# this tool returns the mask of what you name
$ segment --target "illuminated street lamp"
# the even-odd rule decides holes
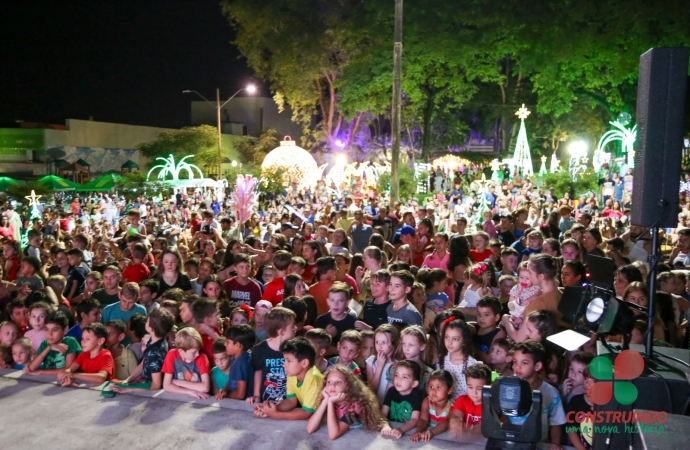
[[[256,85],[250,84],[244,88],[240,89],[236,92],[222,104],[220,102],[220,90],[216,88],[216,103],[215,105],[198,92],[194,90],[185,90],[182,92],[186,94],[193,93],[197,95],[217,110],[218,147],[219,158],[218,169],[218,180],[220,181],[222,177],[221,169],[222,167],[222,154],[221,145],[222,141],[221,132],[221,109],[241,92],[244,91],[251,95],[257,92]]]

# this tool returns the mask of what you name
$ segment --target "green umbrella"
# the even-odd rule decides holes
[[[80,186],[80,185],[71,181],[62,178],[55,175],[46,175],[35,182],[42,185],[48,190],[53,191],[71,191]]]
[[[16,185],[20,183],[16,180],[12,178],[2,176],[4,177],[0,177],[0,191],[4,192],[5,191],[12,185]]]
[[[114,174],[107,174],[91,181],[77,188],[76,190],[81,192],[96,191],[108,191],[112,190],[115,186],[117,182],[124,179],[118,175]]]

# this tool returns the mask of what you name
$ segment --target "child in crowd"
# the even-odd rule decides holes
[[[440,368],[447,370],[452,374],[454,381],[452,396],[454,402],[458,397],[467,393],[467,387],[465,373],[466,369],[471,366],[478,363],[472,356],[472,341],[470,329],[466,323],[462,320],[451,317],[441,325],[441,333],[443,340],[439,350],[439,362]]]
[[[46,316],[53,310],[46,302],[36,302],[29,309],[29,323],[32,328],[24,333],[24,337],[31,339],[33,351],[36,351],[45,339],[46,330],[45,321]]]
[[[37,351],[34,358],[31,362],[23,371],[37,375],[54,374],[58,374],[63,372],[66,368],[70,368],[75,360],[77,355],[82,349],[78,342],[73,338],[64,335],[68,330],[68,320],[64,313],[60,311],[50,312],[45,320],[46,330],[46,339],[42,342]]]
[[[449,371],[439,369],[431,373],[427,382],[427,391],[428,397],[424,398],[422,405],[420,416],[415,433],[410,438],[411,442],[428,441],[440,434],[448,430],[449,426],[448,416],[452,405],[450,401],[450,395],[453,383],[453,378]]]
[[[337,345],[338,356],[330,358],[331,365],[341,365],[351,370],[357,377],[361,377],[361,371],[358,365],[354,360],[361,346],[361,336],[359,332],[355,330],[348,330],[343,332]]]
[[[127,326],[122,320],[112,320],[106,324],[107,330],[106,343],[106,347],[110,352],[114,360],[114,379],[121,380],[127,379],[136,368],[138,363],[135,354],[121,343],[125,340]]]
[[[223,334],[218,327],[218,310],[216,301],[208,298],[199,298],[193,302],[191,309],[194,321],[196,325],[194,328],[199,332],[202,338],[202,353],[206,355],[210,362],[214,358],[213,348],[215,341]]]
[[[104,325],[96,322],[85,327],[82,336],[82,351],[64,372],[58,373],[58,378],[61,386],[76,386],[75,379],[100,384],[112,378],[114,370],[114,363],[112,355],[110,351],[104,348],[108,337],[108,331]]]
[[[325,373],[328,368],[334,365],[333,360],[328,360],[324,357],[326,353],[331,346],[332,338],[328,332],[320,328],[314,328],[307,331],[304,337],[315,347],[316,356],[315,365],[322,373]]]
[[[362,320],[356,323],[357,330],[374,330],[380,325],[388,323],[387,309],[390,304],[388,289],[391,276],[388,270],[382,269],[370,275],[370,288],[373,298],[365,301],[362,314]]]
[[[555,446],[560,446],[562,435],[562,426],[566,421],[564,410],[558,390],[546,382],[539,373],[544,369],[546,353],[543,345],[531,339],[514,345],[513,368],[516,376],[529,382],[531,390],[539,390],[542,394],[542,406],[541,410],[542,428],[541,441],[548,441]],[[507,417],[512,425],[521,425],[526,420],[526,416],[519,417]]]
[[[368,330],[360,331],[361,341],[360,351],[355,358],[355,361],[360,368],[361,372],[361,379],[366,382],[368,380],[367,369],[367,359],[376,353],[375,346],[374,331]]]
[[[148,315],[155,309],[159,308],[160,304],[155,300],[159,290],[159,283],[155,280],[151,279],[147,279],[139,284],[140,288],[138,300],[138,303],[146,308]]]
[[[568,376],[560,387],[559,390],[566,405],[571,400],[573,396],[583,394],[585,391],[584,381],[585,383],[584,372],[589,366],[594,357],[592,354],[582,351],[578,351],[571,355],[568,372]]]
[[[173,300],[162,299],[160,304],[160,308],[165,310],[171,314],[175,320],[176,323],[180,321],[179,317],[180,315],[180,304]]]
[[[473,235],[472,242],[474,248],[470,250],[470,256],[474,262],[480,263],[491,257],[493,255],[493,251],[489,248],[490,236],[486,233],[482,231],[478,231]]]
[[[422,327],[426,330],[430,328],[436,315],[436,313],[429,308],[427,304],[427,295],[425,285],[416,281],[412,286],[410,293],[408,295],[408,301],[411,302],[423,317],[423,323]]]
[[[467,368],[466,374],[467,386],[467,394],[458,397],[451,409],[449,428],[451,437],[457,438],[465,430],[479,429],[482,417],[482,393],[484,385],[490,385],[492,377],[491,369],[486,364],[477,364]]]
[[[306,334],[307,329],[305,328],[304,321],[308,314],[307,309],[308,309],[307,304],[304,299],[300,298],[296,296],[285,297],[282,303],[282,307],[286,308],[294,312],[296,316],[295,322],[296,332],[295,336],[302,337]]]
[[[15,323],[18,328],[19,336],[23,337],[24,333],[29,330],[28,317],[28,308],[26,307],[24,299],[16,298],[10,301],[7,307],[7,311],[10,316],[10,320]]]
[[[233,309],[230,313],[230,325],[243,325],[248,324],[250,320],[254,317],[254,312],[249,306],[245,305],[241,305]]]
[[[101,318],[101,309],[100,304],[97,299],[86,298],[77,304],[75,308],[76,314],[79,321],[74,326],[70,328],[66,335],[74,338],[78,341],[81,341],[82,334],[82,330],[88,325],[95,322],[100,322]]]
[[[134,314],[127,324],[126,336],[130,339],[130,343],[127,348],[132,351],[136,358],[138,364],[141,360],[143,356],[144,346],[142,341],[147,334],[146,325],[147,317],[142,314]]]
[[[298,256],[291,259],[291,263],[288,269],[288,274],[293,274],[300,275],[300,278],[304,274],[307,264],[303,257]]]
[[[329,437],[333,441],[341,436],[351,428],[362,428],[370,432],[378,430],[382,421],[381,413],[375,396],[367,386],[347,368],[340,366],[334,366],[326,372],[315,412],[309,419],[307,425],[307,432],[311,434],[318,430],[325,419]]]
[[[439,268],[435,269],[420,269],[417,275],[418,280],[426,286],[426,307],[437,314],[452,306],[448,296],[445,292],[447,286],[448,276],[445,270]]]
[[[381,411],[383,416],[392,421],[400,422],[404,425],[398,428],[392,428],[388,422],[385,423],[381,431],[383,436],[392,437],[398,439],[402,437],[406,432],[416,428],[420,414],[423,398],[423,394],[420,390],[415,389],[419,383],[419,378],[421,370],[418,364],[414,362],[404,360],[398,362],[394,375],[393,385],[388,391],[382,404]]]
[[[569,439],[574,447],[578,450],[584,450],[591,449],[593,444],[593,424],[590,420],[585,420],[584,414],[590,413],[594,413],[594,404],[589,394],[590,390],[596,381],[591,374],[589,367],[585,367],[582,373],[583,381],[583,392],[572,396],[569,400],[565,409],[566,417],[572,413],[575,424],[566,426]],[[589,430],[585,431],[588,426]]]
[[[348,314],[348,305],[351,298],[351,289],[346,283],[338,282],[332,285],[328,291],[328,306],[330,310],[326,313],[317,317],[314,323],[315,327],[325,329],[332,337],[334,342],[340,342],[340,337],[342,333],[348,330],[355,330],[356,317]],[[337,353],[337,349],[332,346],[328,353],[333,354]],[[352,360],[356,355],[352,355]]]
[[[265,316],[269,313],[273,306],[270,301],[264,300],[260,300],[256,305],[254,310],[253,321],[250,321],[250,324],[253,325],[256,335],[257,341],[261,341],[265,340],[269,336],[266,328],[265,321]]]
[[[306,338],[296,337],[281,343],[281,349],[284,359],[283,367],[287,376],[287,386],[285,399],[276,404],[266,400],[262,406],[255,406],[255,414],[259,417],[268,417],[280,420],[302,420],[309,419],[316,409],[317,403],[323,382],[323,374],[314,366],[315,350]]]
[[[150,274],[150,268],[144,263],[144,259],[146,258],[148,251],[146,247],[143,243],[135,243],[131,252],[131,258],[133,263],[124,270],[122,274],[122,283],[133,282],[138,284],[140,283],[148,278]]]
[[[234,257],[234,266],[236,270],[236,276],[228,279],[223,282],[223,287],[230,300],[231,306],[237,307],[243,304],[254,307],[262,297],[262,291],[259,283],[251,278],[252,272],[252,260],[250,256],[246,254],[239,254]]]
[[[529,261],[523,261],[518,268],[518,276],[519,284],[513,287],[510,293],[510,298],[508,306],[513,324],[518,328],[522,324],[524,311],[526,307],[530,304],[532,299],[538,297],[541,293],[541,288],[536,285],[532,285],[530,274],[528,269]]]
[[[414,276],[408,271],[400,270],[402,271],[396,271],[391,274],[389,289],[389,295],[390,303],[387,308],[388,323],[392,324],[411,325],[422,325],[422,317],[418,310],[408,301],[407,297],[415,281]]]
[[[197,399],[205,399],[209,397],[208,393],[210,389],[210,370],[208,358],[201,353],[202,339],[198,331],[191,327],[187,327],[178,331],[175,338],[175,349],[170,350],[167,354],[161,371],[164,375],[163,382],[163,387],[166,392],[174,394],[187,395]]]
[[[418,326],[411,326],[402,330],[400,334],[400,344],[398,354],[402,359],[416,362],[420,367],[420,375],[418,389],[422,392],[426,392],[426,384],[429,377],[433,370],[426,363],[426,357],[427,337],[425,332]],[[395,371],[395,363],[392,370]]]
[[[12,350],[10,346],[2,344],[0,344],[0,369],[8,369],[12,368],[14,364],[12,354]]]
[[[2,345],[11,346],[16,339],[18,338],[19,334],[19,328],[15,322],[11,321],[6,321],[1,323],[0,324],[0,344]]]
[[[510,300],[510,293],[513,288],[518,282],[517,278],[511,275],[502,275],[498,278],[499,288],[499,298],[501,302],[502,306],[502,313],[507,314],[510,312],[507,305]]]
[[[253,347],[251,354],[251,363],[254,373],[253,394],[247,398],[247,403],[252,404],[264,402],[280,403],[286,396],[286,375],[283,367],[284,359],[281,350],[281,345],[286,341],[293,338],[295,334],[295,313],[283,307],[275,307],[270,310],[264,319],[264,325],[269,338]]]
[[[278,305],[282,300],[284,295],[284,280],[291,262],[292,257],[290,253],[284,250],[280,250],[275,253],[273,259],[273,279],[269,282],[267,282],[261,299],[268,300],[274,306]],[[264,270],[264,275],[267,273]]]
[[[21,370],[25,368],[30,362],[33,355],[33,350],[31,342],[28,338],[19,338],[13,342],[11,348],[11,352],[13,363],[13,368],[17,370]]]
[[[317,282],[312,285],[308,290],[309,294],[315,298],[319,316],[325,314],[329,311],[328,300],[330,289],[334,284],[337,271],[337,265],[333,256],[329,256],[318,258],[314,266],[316,271],[315,275]],[[308,274],[309,268],[308,264],[306,279],[307,283],[311,283],[311,276]],[[311,248],[308,244],[304,248]]]
[[[499,299],[494,296],[484,296],[477,303],[477,325],[478,329],[473,339],[473,344],[479,359],[486,364],[490,364],[490,357],[489,352],[493,343],[498,339],[505,338],[506,334],[504,330],[498,326],[501,319],[501,312],[502,306]]]
[[[213,383],[213,390],[215,400],[220,400],[227,396],[227,387],[229,383],[229,378],[231,357],[226,353],[226,338],[222,337],[214,342],[212,349],[215,366],[211,370],[211,376]]]
[[[146,330],[150,336],[150,338],[143,352],[142,360],[128,378],[124,380],[118,387],[113,387],[114,391],[123,393],[130,392],[130,389],[141,389],[158,390],[163,388],[163,380],[164,376],[162,371],[168,352],[168,344],[165,338],[171,331],[174,327],[175,319],[171,313],[161,308],[152,312],[149,316],[146,323]],[[182,368],[184,364],[178,362],[178,366]],[[173,362],[173,370],[175,367],[175,362]]]
[[[376,354],[371,356],[366,360],[367,370],[367,383],[381,403],[384,399],[390,383],[392,383],[392,378],[389,373],[390,369],[395,362],[394,353],[399,343],[399,334],[396,328],[389,324],[385,324],[378,327],[375,332],[375,346]]]
[[[250,350],[255,342],[255,335],[250,326],[246,324],[240,325],[232,325],[225,330],[225,349],[226,353],[230,358],[229,380],[226,388],[226,397],[233,399],[244,400],[254,392],[254,371],[251,364],[251,357]]]
[[[512,376],[514,372],[512,368],[512,349],[514,345],[513,341],[508,338],[502,338],[500,339],[496,339],[492,344],[490,351],[490,365],[494,372],[495,372],[500,376]]]
[[[490,285],[491,278],[490,265],[484,262],[472,265],[469,269],[469,274],[470,282],[465,284],[464,288],[464,292],[461,296],[462,300],[459,306],[462,312],[468,317],[472,318],[476,317],[476,307],[477,303],[482,296],[493,295]]]
[[[534,254],[542,253],[542,248],[544,240],[543,234],[540,231],[536,230],[531,232],[526,236],[528,244],[528,247],[521,251],[523,261],[528,261],[530,256]]]

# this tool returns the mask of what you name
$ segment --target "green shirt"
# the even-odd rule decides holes
[[[76,339],[70,336],[65,336],[61,342],[68,345],[68,351],[64,355],[57,351],[51,349],[43,361],[41,368],[46,370],[53,369],[60,369],[66,367],[66,355],[72,353],[79,353],[83,350]],[[51,346],[45,339],[40,345],[36,353],[38,356],[46,347]]]

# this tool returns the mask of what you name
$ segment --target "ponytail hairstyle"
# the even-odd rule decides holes
[[[420,345],[424,345],[425,348],[420,355],[420,359],[424,365],[429,365],[428,359],[430,355],[430,347],[428,344],[427,336],[423,329],[419,326],[413,325],[415,326],[408,326],[400,332],[400,343],[395,354],[395,359],[400,360],[406,359],[402,347],[402,337],[409,335],[415,337]]]
[[[447,279],[448,277],[447,273],[442,269],[429,269],[423,268],[418,271],[417,276],[417,280],[424,285],[426,290],[431,289],[435,283],[440,282]]]

